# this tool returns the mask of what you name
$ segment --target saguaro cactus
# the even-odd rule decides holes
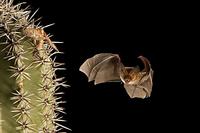
[[[62,70],[63,63],[59,63],[55,61],[55,55],[60,53],[54,44],[55,42],[51,41],[47,34],[44,31],[44,27],[36,25],[36,20],[32,19],[35,13],[31,14],[28,8],[22,9],[21,6],[25,3],[20,3],[16,5],[13,4],[13,0],[0,0],[0,71],[0,133],[14,133],[18,132],[27,133],[33,132],[40,133],[54,133],[59,131],[64,128],[71,130],[66,127],[61,125],[60,122],[64,121],[59,113],[65,113],[63,108],[59,106],[62,103],[60,94],[63,94],[57,90],[62,86],[66,87],[67,86],[63,80],[65,78],[57,78],[55,72],[58,70]]]

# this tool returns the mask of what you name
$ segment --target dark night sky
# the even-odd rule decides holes
[[[46,31],[54,34],[53,39],[66,42],[64,44],[58,45],[58,49],[65,52],[64,56],[59,56],[58,60],[65,62],[67,69],[64,73],[59,71],[58,75],[66,76],[71,87],[64,90],[66,93],[65,98],[67,101],[66,108],[68,113],[66,117],[68,120],[67,125],[72,128],[74,133],[82,133],[113,132],[118,131],[124,133],[132,133],[138,131],[142,132],[149,131],[156,132],[171,131],[175,128],[179,128],[178,123],[185,124],[185,119],[191,116],[186,115],[182,116],[181,112],[187,108],[194,107],[189,104],[185,98],[189,92],[187,94],[184,88],[180,87],[176,77],[182,69],[175,65],[182,61],[180,58],[181,49],[177,50],[174,46],[182,39],[179,34],[182,30],[175,14],[168,8],[163,5],[157,6],[153,4],[144,3],[140,5],[124,3],[80,3],[76,2],[72,3],[62,0],[53,1],[41,0],[35,0],[31,1],[27,0],[33,10],[40,8],[37,17],[43,16],[42,25],[56,22],[56,25],[49,28]],[[132,66],[138,63],[137,56],[144,55],[150,60],[155,73],[153,81],[154,85],[151,97],[143,100],[139,99],[130,99],[126,93],[121,83],[107,83],[94,86],[93,83],[88,83],[85,75],[78,71],[81,64],[88,58],[98,53],[109,52],[119,54],[124,64],[128,66]],[[177,70],[175,74],[173,69]]]

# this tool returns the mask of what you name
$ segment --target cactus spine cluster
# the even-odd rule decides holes
[[[64,121],[61,114],[65,113],[63,107],[60,106],[63,102],[58,89],[62,86],[67,87],[63,78],[58,78],[55,73],[58,70],[63,70],[63,63],[56,62],[55,55],[61,53],[55,49],[54,42],[50,42],[48,35],[44,32],[43,27],[36,24],[37,20],[33,19],[34,13],[31,16],[31,11],[28,10],[28,7],[22,9],[23,2],[15,5],[13,3],[14,0],[0,0],[0,133],[33,133],[31,132],[40,133],[53,133],[61,131],[63,128],[71,130],[61,124]]]

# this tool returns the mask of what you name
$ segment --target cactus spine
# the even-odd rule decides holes
[[[36,22],[33,18],[34,12],[32,16],[31,13],[27,8],[23,9],[20,7],[25,3],[20,3],[16,5],[13,4],[13,0],[0,0],[0,71],[0,133],[17,133],[15,132],[29,133],[33,132],[40,133],[56,133],[64,128],[69,130],[71,130],[59,123],[64,121],[59,113],[65,113],[60,104],[64,103],[61,99],[60,92],[57,90],[62,86],[67,87],[63,78],[57,78],[55,72],[58,70],[62,70],[65,68],[61,68],[63,64],[55,61],[55,55],[60,53],[44,31],[42,27],[35,24]]]

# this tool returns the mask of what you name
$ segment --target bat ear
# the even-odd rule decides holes
[[[135,70],[140,71],[140,68],[138,64],[136,67],[135,65]]]
[[[141,71],[149,73],[151,69],[151,65],[149,60],[145,57],[141,56],[137,57],[142,61],[144,65],[144,69]]]

